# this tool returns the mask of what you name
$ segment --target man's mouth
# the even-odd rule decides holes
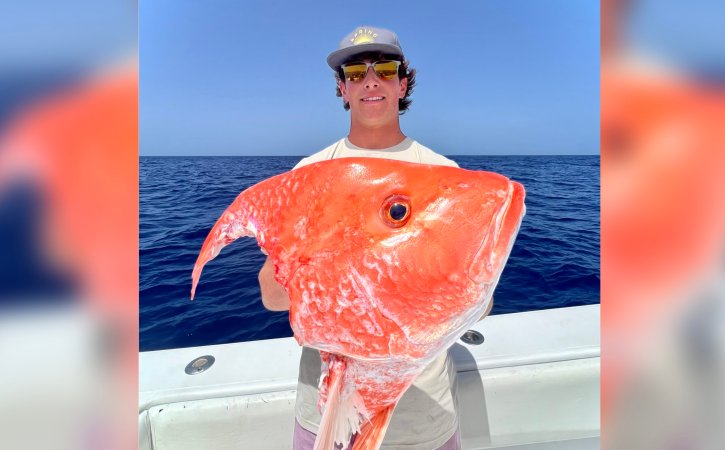
[[[370,102],[381,101],[385,98],[381,96],[373,96],[371,97],[366,97],[361,100],[364,102]]]

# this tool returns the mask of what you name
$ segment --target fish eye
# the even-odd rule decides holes
[[[393,228],[397,228],[406,224],[410,216],[411,210],[410,200],[406,197],[401,195],[394,195],[384,200],[381,210],[381,216],[385,224]]]
[[[407,214],[408,210],[407,205],[400,203],[393,203],[389,208],[389,214],[392,220],[399,221],[403,220]]]

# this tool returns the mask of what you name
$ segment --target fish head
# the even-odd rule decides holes
[[[204,263],[218,254],[223,246],[242,235],[255,236],[260,246],[274,262],[277,281],[288,291],[291,300],[290,321],[298,342],[324,350],[360,358],[382,358],[397,355],[416,357],[433,353],[433,342],[448,346],[476,315],[482,316],[511,249],[524,212],[524,191],[521,185],[495,173],[371,158],[344,158],[312,164],[266,180],[244,191],[221,217],[207,239],[195,267],[195,282]]]
[[[302,330],[303,341],[323,349],[358,357],[357,344],[362,341],[369,358],[397,356],[414,358],[431,357],[442,348],[450,345],[485,312],[509,255],[525,211],[523,186],[499,174],[448,167],[379,160],[348,160],[335,169],[337,184],[331,199],[322,200],[328,207],[329,220],[320,220],[328,234],[314,234],[333,238],[328,243],[314,242],[332,253],[304,268],[290,285],[291,292],[300,292],[300,308],[292,311],[291,322],[295,331]],[[318,316],[321,312],[334,318],[330,323],[350,325],[336,335],[323,328],[318,334],[310,333],[304,315]],[[348,331],[356,327],[363,330],[364,337]],[[336,340],[344,341],[340,346],[329,347]]]
[[[346,443],[353,432],[358,432],[360,445],[376,449],[383,437],[396,403],[422,370],[483,314],[508,257],[524,213],[524,187],[494,173],[371,158],[344,158],[308,165],[265,180],[242,192],[219,218],[206,239],[193,271],[192,297],[204,265],[232,241],[243,236],[253,236],[275,265],[275,277],[290,296],[290,323],[298,343],[321,350],[322,363],[320,400],[325,407],[316,446],[332,447],[332,442]]]

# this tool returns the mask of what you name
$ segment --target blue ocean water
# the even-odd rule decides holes
[[[266,311],[261,303],[257,276],[265,258],[253,239],[241,239],[225,248],[218,257],[207,265],[194,302],[189,301],[192,268],[205,237],[219,216],[240,191],[262,180],[292,168],[301,157],[284,156],[280,157],[140,157],[140,351],[247,341],[292,336],[287,314]],[[599,303],[599,156],[450,156],[463,168],[498,172],[522,183],[527,191],[527,213],[506,267],[495,292],[493,314]]]

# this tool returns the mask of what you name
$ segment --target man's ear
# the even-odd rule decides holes
[[[338,80],[338,86],[342,95],[343,100],[348,103],[349,103],[349,99],[346,91],[346,87],[344,82],[340,80]]]
[[[401,78],[400,83],[399,97],[400,99],[404,98],[407,92],[408,82],[408,78]]]

